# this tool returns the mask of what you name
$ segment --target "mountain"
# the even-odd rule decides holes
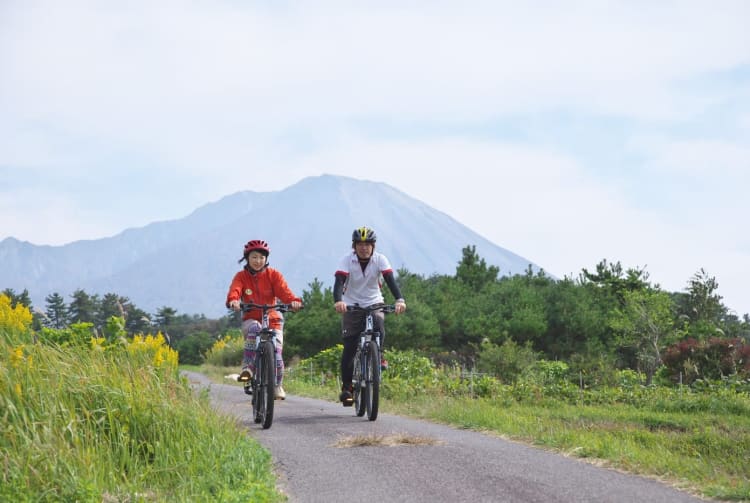
[[[138,307],[152,313],[164,306],[174,307],[179,313],[217,317],[223,315],[226,290],[234,273],[238,270],[244,244],[251,239],[264,239],[272,245],[268,264],[281,270],[296,293],[301,294],[316,277],[326,286],[331,286],[338,259],[350,249],[353,228],[365,225],[374,228],[379,236],[377,248],[388,256],[394,268],[403,268],[426,277],[435,274],[454,274],[465,245],[475,245],[478,254],[490,265],[499,266],[501,274],[523,273],[530,265],[535,271],[540,268],[530,261],[490,242],[447,215],[385,184],[337,176],[323,175],[304,179],[282,191],[266,192],[242,191],[203,206],[182,219],[153,223],[141,228],[129,229],[115,236],[96,240],[83,240],[60,246],[39,246],[9,238],[0,242],[0,289],[11,288],[18,292],[27,289],[35,306],[44,308],[46,296],[56,291],[69,301],[71,293],[80,288],[91,294],[115,293],[127,297]]]

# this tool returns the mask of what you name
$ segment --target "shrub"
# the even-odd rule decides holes
[[[215,341],[212,335],[206,332],[196,332],[181,339],[175,343],[175,348],[179,351],[180,363],[185,364],[202,364],[205,359],[205,355],[211,348]]]
[[[477,367],[479,371],[491,374],[499,378],[505,382],[513,382],[520,376],[523,371],[534,363],[537,359],[537,355],[533,350],[529,341],[523,347],[511,339],[508,339],[499,346],[489,341],[484,341],[481,345]]]
[[[244,338],[241,333],[230,333],[224,335],[221,339],[217,340],[205,354],[205,362],[217,366],[226,367],[233,366],[237,367],[242,364],[244,353]]]
[[[528,367],[522,372],[522,380],[542,385],[549,384],[560,384],[568,381],[569,371],[569,366],[564,362],[560,361],[538,360]]]
[[[690,338],[681,341],[667,348],[662,356],[662,360],[672,382],[677,383],[682,379],[682,384],[691,384],[699,379],[715,380],[727,376],[736,374],[742,377],[750,377],[750,347],[740,338],[725,338],[713,337],[705,341],[700,341]]]

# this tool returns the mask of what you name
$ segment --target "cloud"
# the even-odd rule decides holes
[[[238,190],[279,190],[306,176],[333,173],[383,181],[443,211],[502,246],[538,262],[557,275],[574,274],[606,257],[629,266],[647,266],[658,282],[680,287],[697,268],[715,269],[721,285],[748,280],[748,241],[740,227],[749,211],[747,203],[750,115],[747,97],[750,4],[743,0],[638,2],[580,0],[573,3],[481,1],[467,5],[450,2],[293,2],[250,4],[231,1],[203,3],[133,1],[128,3],[12,1],[0,5],[0,204],[3,234],[56,244],[84,237],[101,237],[135,225],[184,216],[202,204]],[[62,223],[54,228],[43,227],[54,216]],[[55,213],[31,202],[48,201]]]

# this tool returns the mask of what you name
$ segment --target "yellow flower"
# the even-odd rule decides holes
[[[10,363],[13,368],[18,368],[24,360],[23,351],[24,353],[24,346],[19,346],[11,351],[10,358]]]
[[[0,294],[0,329],[4,329],[24,331],[27,331],[32,321],[32,315],[28,308],[19,303],[15,307],[11,307],[11,298],[4,294]]]

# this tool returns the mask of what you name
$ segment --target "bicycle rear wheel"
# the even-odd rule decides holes
[[[366,353],[366,361],[365,368],[366,374],[365,378],[366,384],[365,392],[366,402],[367,416],[370,421],[375,421],[378,415],[379,401],[380,367],[380,358],[378,345],[372,340],[368,345]]]
[[[274,409],[276,372],[274,348],[270,341],[263,341],[260,346],[259,351],[259,359],[257,369],[257,380],[256,393],[254,397],[254,402],[255,422],[262,424],[263,429],[267,429],[271,427],[273,419]]]

